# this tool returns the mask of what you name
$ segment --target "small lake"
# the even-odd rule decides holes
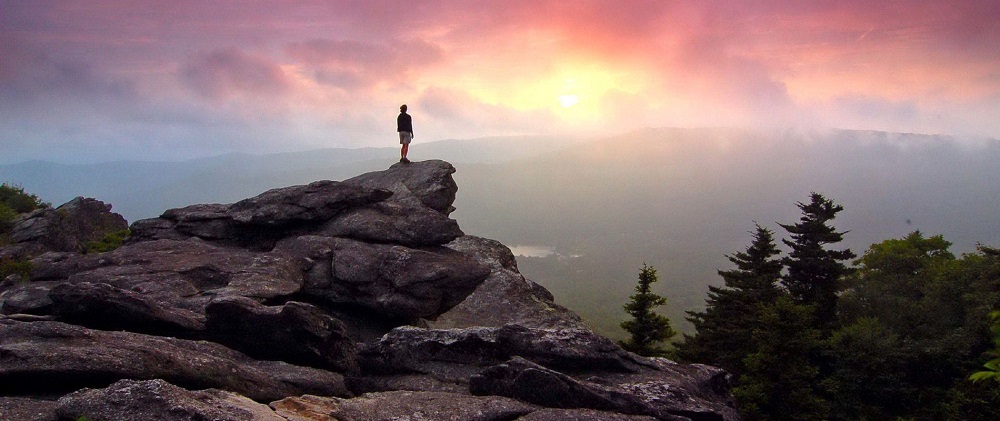
[[[509,247],[515,256],[528,257],[535,257],[542,258],[552,256],[556,254],[555,248],[548,246],[526,245],[517,245]]]

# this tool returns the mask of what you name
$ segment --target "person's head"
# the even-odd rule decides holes
[[[404,104],[400,106],[400,111],[402,112],[406,112],[407,110],[407,105]]]

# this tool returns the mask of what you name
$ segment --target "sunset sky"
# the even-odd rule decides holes
[[[233,152],[263,153],[333,147],[395,146],[395,117],[402,102],[410,105],[417,142],[521,134],[605,135],[649,127],[843,128],[1000,138],[1000,1],[839,0],[821,1],[106,1],[0,0],[0,164],[40,159],[62,162],[89,162],[125,159],[174,160]]]

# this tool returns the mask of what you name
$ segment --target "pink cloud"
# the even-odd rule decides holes
[[[238,93],[253,96],[263,96],[280,94],[288,90],[289,84],[281,68],[276,64],[263,57],[250,55],[234,49],[227,49],[196,55],[180,69],[180,75],[190,88],[200,95],[208,98],[222,99]]]
[[[421,40],[394,40],[387,43],[346,40],[312,39],[308,41],[289,44],[286,48],[286,54],[299,62],[309,65],[314,71],[315,79],[319,82],[346,88],[366,87],[385,81],[404,80],[411,77],[421,68],[439,62],[443,56],[442,50],[437,46]]]

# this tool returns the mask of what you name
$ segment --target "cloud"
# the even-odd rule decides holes
[[[80,149],[134,142],[136,154],[151,144],[128,140],[135,138],[172,145],[211,143],[246,152],[340,145],[362,146],[379,140],[386,112],[407,101],[421,117],[425,136],[452,137],[567,130],[581,127],[628,131],[638,126],[793,125],[804,122],[842,127],[941,133],[958,132],[999,136],[995,115],[1000,106],[1000,26],[997,22],[1000,4],[994,0],[947,2],[925,0],[700,2],[588,0],[487,0],[472,2],[436,0],[402,3],[390,1],[262,1],[249,4],[179,0],[165,4],[157,1],[19,2],[0,0],[0,107],[0,147],[7,153],[14,144],[40,158],[51,152],[49,145],[88,142]],[[558,106],[559,95],[578,94],[581,104],[567,110]],[[274,126],[272,143],[258,135]]]
[[[552,127],[556,124],[555,116],[549,112],[544,110],[519,111],[484,103],[463,92],[439,87],[433,87],[424,91],[415,103],[416,107],[411,107],[411,114],[425,114],[434,124],[445,125],[456,133],[468,136],[501,135],[532,133],[539,133],[541,128]]]
[[[289,83],[281,67],[264,57],[244,53],[234,48],[196,55],[180,68],[180,76],[194,92],[202,96],[214,99],[223,99],[236,95],[259,96],[268,96],[284,93],[289,87]]]
[[[287,55],[313,69],[314,77],[318,82],[344,88],[367,88],[382,82],[399,82],[413,77],[415,72],[422,68],[440,61],[443,56],[442,50],[437,46],[421,40],[394,40],[386,43],[350,40],[313,39],[308,41],[288,44],[285,49]]]

